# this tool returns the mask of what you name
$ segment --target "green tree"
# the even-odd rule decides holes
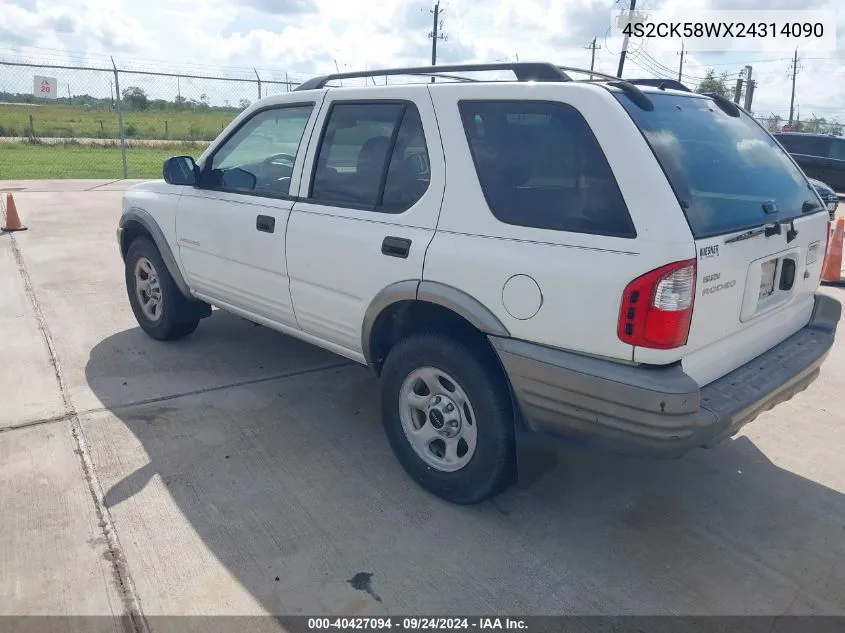
[[[149,100],[144,90],[138,87],[130,86],[121,91],[121,95],[124,103],[132,110],[143,111],[149,107]]]
[[[714,69],[708,69],[705,74],[705,78],[701,81],[695,91],[700,94],[705,93],[715,93],[727,98],[729,97],[729,90],[727,77],[727,73],[723,73],[718,77]]]
[[[244,98],[240,100],[238,105],[240,109],[244,109],[248,108],[251,104],[250,100]]]

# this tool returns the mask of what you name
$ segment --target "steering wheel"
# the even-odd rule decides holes
[[[277,164],[277,160],[281,159],[288,162],[292,165],[295,163],[295,156],[285,153],[276,153],[266,158],[263,162],[266,164]]]

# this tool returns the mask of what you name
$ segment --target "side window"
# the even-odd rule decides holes
[[[327,121],[316,161],[310,195],[314,201],[391,213],[402,212],[419,199],[428,187],[430,172],[426,143],[418,110],[411,104],[389,103],[337,103],[333,105]]]
[[[777,138],[782,143],[789,153],[794,154],[813,156],[827,156],[829,149],[829,139],[807,135],[793,134],[789,134]]]
[[[415,107],[409,105],[406,109],[399,128],[386,177],[382,204],[379,210],[387,212],[401,212],[408,208],[421,198],[427,189],[430,181],[430,167],[424,133],[419,113]]]
[[[832,139],[829,156],[831,158],[842,161],[845,161],[845,140],[837,139]]]
[[[532,101],[462,101],[459,107],[479,180],[491,212],[501,221],[509,224],[545,229],[630,238],[636,237],[636,232],[624,200],[600,146],[586,122],[574,107],[561,103]]]
[[[259,112],[238,129],[220,148],[213,156],[205,187],[216,188],[260,194],[289,194],[291,174],[302,137],[312,111],[313,105],[283,107]]]

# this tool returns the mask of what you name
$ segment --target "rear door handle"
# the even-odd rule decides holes
[[[275,218],[271,216],[258,215],[256,219],[256,229],[263,232],[270,233],[274,233],[275,222]]]
[[[386,236],[383,241],[381,250],[382,254],[393,257],[403,258],[404,259],[408,257],[411,244],[412,243],[410,239],[403,238],[392,236]]]

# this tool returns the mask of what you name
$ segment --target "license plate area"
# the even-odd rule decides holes
[[[761,275],[758,298],[758,303],[766,300],[774,294],[775,286],[776,274],[778,266],[778,258],[765,261],[761,265]]]

